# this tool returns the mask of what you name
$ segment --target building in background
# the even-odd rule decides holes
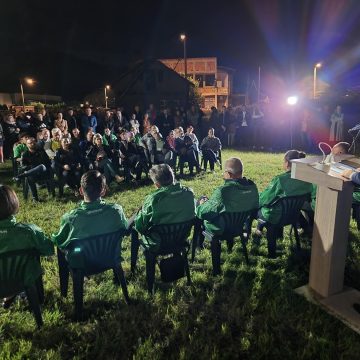
[[[231,98],[233,94],[233,79],[234,69],[218,66],[216,57],[211,57],[207,58],[187,58],[187,75],[197,82],[199,92],[203,99],[202,107],[205,109],[209,109],[213,106],[220,107],[224,105],[227,106],[231,104]],[[184,59],[160,59],[161,62],[171,69],[182,75],[186,74],[185,73]]]
[[[25,104],[27,104],[33,102],[40,102],[44,104],[51,104],[58,103],[62,102],[62,97],[60,96],[44,94],[24,93]],[[5,105],[9,107],[13,105],[22,105],[22,97],[21,93],[0,93],[0,105]]]

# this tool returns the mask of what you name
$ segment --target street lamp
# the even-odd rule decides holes
[[[25,104],[24,93],[22,81],[23,80],[25,81],[25,83],[31,86],[36,82],[31,78],[24,78],[22,79],[20,79],[20,85],[22,100],[23,107],[23,111],[25,111]]]
[[[184,46],[184,70],[185,78],[187,78],[187,62],[186,45],[186,36],[185,34],[181,34],[180,36],[180,40],[183,42]]]
[[[321,63],[317,63],[314,67],[313,74],[313,99],[316,99],[316,85],[317,73],[317,69],[321,67],[322,65]]]
[[[105,99],[105,107],[107,110],[108,106],[108,101],[107,101],[108,99],[107,94],[107,90],[110,90],[110,85],[106,85],[104,89]]]

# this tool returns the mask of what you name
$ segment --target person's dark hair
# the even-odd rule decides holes
[[[334,148],[337,147],[341,147],[343,149],[344,153],[348,153],[351,145],[347,142],[340,142],[336,144],[332,147]]]
[[[296,150],[288,150],[285,154],[284,159],[285,161],[290,162],[292,160],[296,159],[305,158],[306,156],[306,154],[304,152]]]
[[[18,136],[19,140],[25,137],[29,137],[30,135],[29,134],[25,132],[21,132]]]
[[[159,184],[162,188],[162,186],[166,186],[174,184],[175,179],[173,171],[169,165],[165,164],[161,164],[159,165],[155,165],[150,169],[149,174],[150,177],[154,184]]]
[[[90,201],[94,201],[100,198],[100,196],[103,190],[106,186],[106,180],[104,176],[99,171],[95,170],[91,170],[82,175],[80,184],[83,192],[84,194]]]
[[[12,188],[7,185],[0,185],[0,220],[3,220],[17,213],[19,209],[19,201],[17,196],[15,192]]]

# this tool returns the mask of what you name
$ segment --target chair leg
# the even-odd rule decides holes
[[[297,249],[300,250],[301,250],[301,245],[299,236],[298,231],[296,224],[297,223],[293,224],[292,223],[293,230],[294,228],[294,232],[296,243]]]
[[[220,240],[216,239],[213,239],[211,242],[211,252],[212,260],[213,272],[213,276],[219,275],[221,272],[221,267],[220,263],[221,257],[221,244]]]
[[[38,329],[40,329],[40,328],[43,324],[42,316],[39,302],[38,293],[36,287],[37,286],[32,286],[25,289],[26,294],[29,304],[30,307],[34,315]]]
[[[240,236],[240,238],[242,246],[243,254],[245,258],[247,265],[249,265],[249,261],[247,248],[246,243],[247,245],[247,238],[243,237],[245,236]]]
[[[185,271],[187,278],[187,285],[191,285],[191,279],[190,275],[189,264],[187,254],[185,249],[182,254],[182,255],[184,258],[184,265]]]
[[[125,277],[121,264],[117,267],[113,268],[114,275],[117,281],[117,283],[121,285],[122,291],[125,298],[126,303],[129,304],[130,302],[130,298],[129,298],[127,286]]]
[[[234,245],[234,239],[232,238],[228,238],[230,239],[226,239],[228,253],[231,253]]]
[[[273,226],[268,226],[267,229],[267,236],[268,250],[268,254],[269,258],[275,258],[276,256],[276,241],[278,232],[278,228]]]
[[[44,302],[44,288],[42,276],[40,276],[36,281],[36,286],[39,302],[41,304],[45,303]]]
[[[136,265],[138,256],[138,251],[140,246],[139,237],[139,236],[136,230],[134,229],[132,229],[131,234],[131,272],[134,273],[136,269]]]
[[[145,251],[146,267],[146,278],[148,291],[152,296],[154,293],[155,271],[156,260],[156,256],[153,254],[147,251]]]
[[[82,271],[83,270],[76,269],[78,270],[73,270],[73,291],[75,307],[75,316],[76,320],[82,320],[83,316],[83,303],[84,281],[84,275]]]
[[[59,249],[57,249],[58,264],[59,270],[60,290],[62,298],[63,297],[67,297],[68,288],[69,276],[69,270],[68,265],[66,261],[64,253]]]

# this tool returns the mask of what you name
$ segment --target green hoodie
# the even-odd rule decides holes
[[[193,191],[189,188],[182,186],[179,182],[171,185],[159,188],[155,191],[146,197],[142,208],[136,216],[134,225],[136,230],[142,235],[142,245],[147,249],[156,252],[160,243],[160,238],[157,238],[155,233],[151,239],[147,234],[152,225],[171,224],[185,222],[195,218],[195,204]]]
[[[230,179],[225,181],[223,185],[215,189],[210,199],[197,207],[196,212],[197,217],[203,220],[206,230],[214,234],[222,234],[224,231],[224,225],[219,217],[221,213],[241,212],[258,209],[259,205],[259,198],[257,186],[252,181],[245,178],[236,180]]]
[[[268,186],[260,195],[260,201],[261,213],[264,219],[269,222],[275,224],[280,220],[281,212],[280,207],[266,207],[277,199],[287,196],[294,196],[307,194],[312,192],[312,184],[295,179],[291,178],[291,173],[292,172],[288,171],[273,178]]]
[[[15,216],[10,217],[0,221],[0,254],[18,250],[35,249],[40,255],[47,256],[54,254],[53,244],[45,235],[36,225],[30,224],[17,223]],[[40,267],[36,266],[37,267],[30,268],[26,275],[25,281],[25,285],[32,285],[37,278],[41,275]],[[2,271],[6,271],[6,268],[0,268],[0,277],[2,277]]]
[[[121,206],[117,204],[107,203],[103,200],[100,199],[92,202],[81,202],[79,207],[63,215],[61,219],[60,229],[57,234],[52,235],[52,242],[61,249],[65,248],[71,241],[90,237],[103,234],[107,234],[127,228],[127,220],[124,214]]]

